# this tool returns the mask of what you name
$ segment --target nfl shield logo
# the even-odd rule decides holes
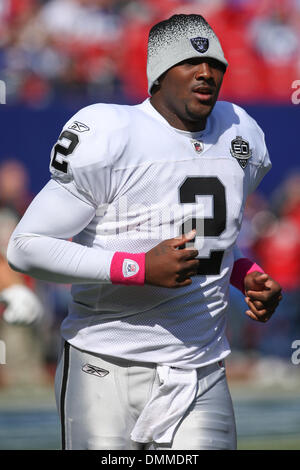
[[[135,273],[136,271],[136,266],[132,264],[128,264],[127,267],[127,273]]]
[[[139,269],[139,266],[136,261],[128,259],[125,259],[123,262],[122,273],[123,271],[123,276],[126,278],[130,277],[138,273]]]
[[[192,146],[193,144],[194,149],[197,153],[201,153],[202,152],[204,147],[203,148],[203,143],[200,141],[195,140],[191,140]]]
[[[204,53],[208,50],[209,46],[209,40],[206,38],[201,37],[198,37],[190,39],[190,41],[193,47],[196,51],[200,53]]]

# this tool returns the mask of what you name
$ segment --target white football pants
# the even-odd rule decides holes
[[[159,382],[155,364],[130,361],[87,353],[72,346],[66,342],[58,363],[55,381],[56,400],[61,420],[62,442],[62,449],[119,450],[197,450],[236,449],[236,434],[234,414],[231,397],[228,389],[224,365],[213,364],[198,369],[198,390],[195,398],[176,429],[172,443],[167,445],[154,443],[144,444],[133,442],[130,438],[131,432],[143,408],[150,398],[152,391],[159,387]]]

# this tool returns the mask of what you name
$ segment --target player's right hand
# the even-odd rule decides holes
[[[192,283],[191,277],[197,274],[199,260],[195,259],[198,254],[198,250],[185,248],[183,249],[177,249],[195,238],[196,232],[197,231],[194,230],[180,237],[165,240],[146,253],[145,262],[145,283],[162,287],[175,288],[187,286]]]

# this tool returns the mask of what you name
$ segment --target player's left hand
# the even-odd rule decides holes
[[[267,274],[255,271],[246,275],[244,280],[245,292],[246,295],[245,300],[249,308],[246,313],[249,317],[256,321],[265,322],[269,320],[275,311],[282,297],[281,290],[281,286]]]

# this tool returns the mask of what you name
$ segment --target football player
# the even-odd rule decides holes
[[[233,407],[226,380],[224,360],[231,351],[225,333],[230,281],[245,294],[248,315],[255,320],[264,322],[270,318],[281,298],[281,287],[257,265],[234,249],[241,225],[246,198],[258,185],[271,166],[262,130],[244,110],[232,103],[217,101],[224,74],[228,65],[217,37],[202,15],[174,15],[155,25],[149,33],[147,72],[150,98],[137,105],[96,104],[82,109],[66,123],[52,151],[50,167],[52,178],[33,201],[11,238],[7,255],[12,268],[47,281],[72,283],[72,300],[61,328],[64,346],[56,373],[56,397],[62,425],[63,449],[236,449],[236,434]]]

